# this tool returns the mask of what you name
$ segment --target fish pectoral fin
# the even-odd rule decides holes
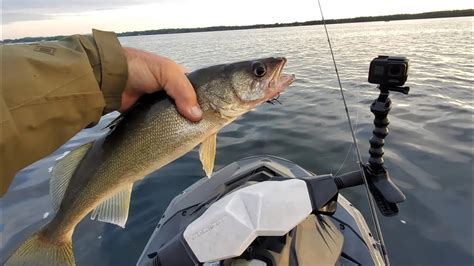
[[[128,217],[129,208],[131,195],[133,184],[130,184],[124,189],[115,194],[111,197],[107,199],[100,204],[92,211],[91,218],[93,220],[97,219],[99,221],[114,224],[124,228]]]
[[[213,173],[214,164],[216,153],[216,140],[217,134],[213,134],[210,136],[202,142],[199,153],[200,159],[207,177],[211,177],[212,171]]]
[[[52,172],[52,176],[50,180],[50,196],[52,205],[54,210],[57,211],[59,208],[63,199],[71,178],[79,164],[87,152],[92,146],[92,142],[83,145],[67,154],[64,158],[58,161],[54,168]]]

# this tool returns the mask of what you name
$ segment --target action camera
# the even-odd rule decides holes
[[[369,83],[378,84],[384,86],[395,86],[393,87],[403,86],[407,80],[409,64],[409,60],[405,57],[387,56],[379,56],[373,59],[370,64],[368,80]]]

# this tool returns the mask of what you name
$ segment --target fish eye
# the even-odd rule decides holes
[[[265,64],[264,64],[260,62],[255,62],[254,64],[253,62],[252,68],[253,74],[258,77],[263,77],[266,73],[266,68]]]

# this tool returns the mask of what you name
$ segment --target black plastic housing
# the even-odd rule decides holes
[[[373,59],[370,64],[368,79],[368,83],[376,84],[394,86],[403,86],[407,79],[408,75],[409,61],[406,57],[386,56],[379,56]]]

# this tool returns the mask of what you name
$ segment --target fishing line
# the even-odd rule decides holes
[[[352,152],[353,143],[351,143],[343,161],[338,169],[335,173],[334,176],[338,176],[339,172],[343,169],[349,157],[351,150]],[[355,121],[355,125],[354,130],[357,131],[359,124],[359,120],[360,108],[358,107]],[[357,99],[356,102],[359,102],[360,98],[361,98],[360,95],[357,95]]]
[[[384,261],[387,266],[390,265],[387,252],[386,252],[385,245],[380,224],[377,215],[374,202],[370,192],[369,187],[365,173],[362,163],[363,163],[362,157],[357,143],[357,138],[356,138],[348,110],[348,109],[339,74],[330,39],[320,2],[320,0],[318,0],[318,3],[322,20],[327,38],[333,62],[339,86],[345,110],[353,141],[354,147],[356,151],[358,162],[359,170],[363,179],[365,185],[368,201],[373,222],[376,229],[376,233],[378,241],[377,249],[381,252],[383,257]]]

